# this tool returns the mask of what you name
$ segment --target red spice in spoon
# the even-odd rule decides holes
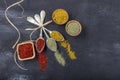
[[[36,41],[36,48],[39,53],[43,51],[45,44],[45,40],[42,38],[38,38]]]

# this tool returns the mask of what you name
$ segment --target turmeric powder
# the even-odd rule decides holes
[[[70,59],[74,60],[78,58],[75,56],[75,52],[71,50],[71,48],[70,44],[67,40],[63,40],[65,41],[60,42],[61,46],[65,48],[67,51],[70,58]]]
[[[53,12],[52,17],[53,21],[57,24],[59,25],[63,25],[64,24],[68,21],[69,17],[68,12],[66,10],[62,9],[57,9]]]
[[[56,40],[57,41],[63,41],[64,39],[64,38],[60,32],[56,31],[52,31],[50,35],[51,37],[52,38]]]

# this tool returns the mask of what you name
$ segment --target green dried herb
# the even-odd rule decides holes
[[[56,51],[54,55],[56,59],[59,63],[60,64],[63,66],[65,66],[65,60],[63,56],[57,51]]]
[[[51,38],[48,38],[46,42],[47,47],[52,51],[55,52],[57,51],[57,45],[55,40]]]

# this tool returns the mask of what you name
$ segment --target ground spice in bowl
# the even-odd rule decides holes
[[[22,61],[25,60],[33,59],[35,56],[35,54],[34,45],[32,41],[29,41],[20,43],[17,45],[17,49],[18,59]]]
[[[72,20],[67,23],[65,28],[67,33],[71,36],[77,36],[81,33],[82,29],[82,28],[81,24],[77,21],[76,20]]]
[[[63,25],[64,24],[68,21],[69,17],[69,16],[66,10],[62,9],[57,9],[53,12],[52,17],[53,21],[57,24],[59,25]]]

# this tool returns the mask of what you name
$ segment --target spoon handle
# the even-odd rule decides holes
[[[47,29],[47,28],[44,27],[44,28],[47,32],[51,34],[52,31]]]
[[[48,21],[47,22],[43,24],[43,26],[47,26],[48,24],[52,23],[52,20]]]
[[[44,10],[43,9],[40,13],[41,20],[41,24],[43,24],[45,17],[46,14]]]
[[[45,36],[46,34],[47,39],[49,39],[49,37],[44,28],[42,26],[42,31],[43,29]]]
[[[42,38],[42,28],[40,29],[40,33],[39,37]]]

